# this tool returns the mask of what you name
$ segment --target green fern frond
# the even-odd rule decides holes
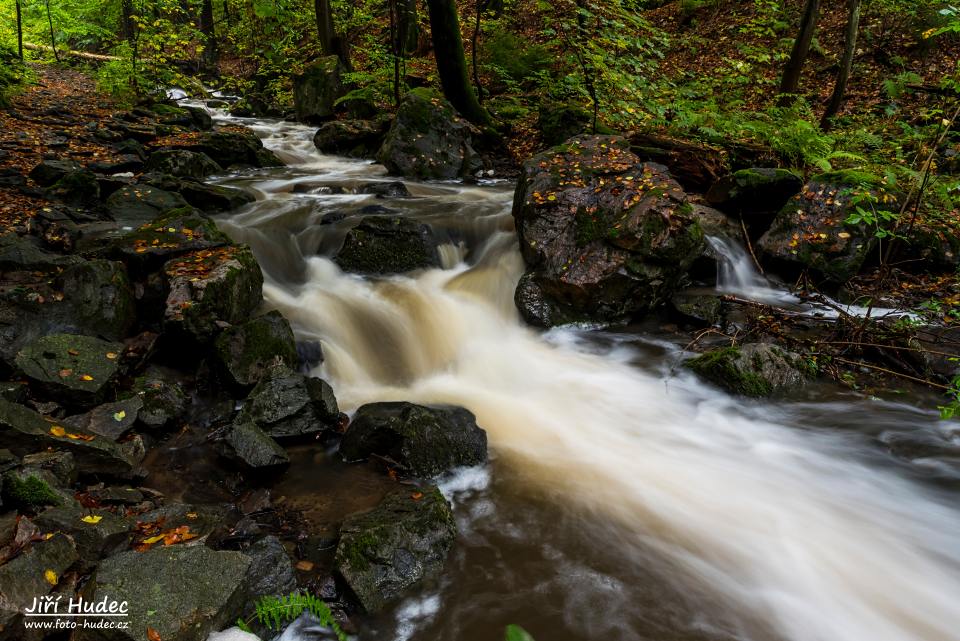
[[[321,599],[313,595],[296,592],[280,597],[265,595],[254,603],[255,618],[259,623],[272,630],[279,630],[282,626],[295,620],[306,611],[319,621],[322,626],[330,628],[340,641],[347,641],[348,637],[336,621],[328,605]],[[238,620],[237,624],[243,631],[249,631],[249,625],[244,621]]]

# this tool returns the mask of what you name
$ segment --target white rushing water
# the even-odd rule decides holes
[[[639,562],[641,549],[654,549],[672,564],[685,581],[708,588],[743,620],[740,638],[806,641],[960,641],[960,510],[897,474],[866,463],[855,442],[835,433],[805,431],[739,409],[738,402],[683,375],[669,379],[636,368],[618,353],[583,347],[575,330],[553,330],[549,339],[523,325],[513,305],[513,289],[523,267],[510,226],[508,189],[410,185],[437,207],[424,215],[456,220],[481,240],[449,258],[450,268],[374,281],[343,273],[328,259],[308,252],[273,227],[273,221],[289,221],[297,197],[289,193],[289,182],[311,177],[334,181],[382,176],[382,169],[368,163],[319,156],[309,143],[312,130],[288,124],[258,124],[267,144],[298,167],[253,183],[264,199],[221,223],[232,236],[262,249],[271,233],[304,255],[299,279],[272,278],[268,266],[265,299],[292,321],[300,336],[320,339],[327,359],[319,372],[332,383],[343,407],[348,410],[370,401],[395,400],[463,405],[475,413],[500,459],[522,471],[527,482],[561,489],[566,501],[617,529],[624,563]],[[775,291],[733,262],[725,281],[746,296]],[[411,607],[413,619],[444,606],[429,595]],[[403,202],[388,204],[404,211]]]

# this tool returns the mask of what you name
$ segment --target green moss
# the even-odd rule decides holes
[[[870,173],[858,170],[847,169],[822,173],[813,177],[811,181],[840,186],[854,187],[863,186],[878,187],[882,186],[882,178]]]
[[[711,351],[700,356],[686,361],[684,365],[710,381],[724,386],[732,391],[751,397],[761,397],[770,395],[773,390],[772,385],[760,375],[739,363],[742,353],[737,347],[728,347]],[[763,366],[756,356],[752,365],[758,369]]]
[[[45,480],[33,474],[22,476],[15,473],[4,475],[3,484],[3,494],[10,502],[20,506],[35,509],[47,505],[60,505],[63,501]]]

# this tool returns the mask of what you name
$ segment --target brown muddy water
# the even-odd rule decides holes
[[[522,267],[510,216],[512,185],[408,184],[414,199],[382,199],[350,193],[359,183],[386,180],[381,166],[319,155],[313,148],[311,128],[271,121],[245,121],[291,166],[222,177],[220,182],[254,188],[259,201],[218,221],[227,234],[252,246],[265,271],[266,304],[285,313],[300,338],[321,341],[327,359],[314,373],[330,381],[345,412],[371,401],[392,400],[463,405],[475,413],[490,437],[491,462],[441,480],[442,489],[455,506],[461,534],[442,578],[415,591],[388,611],[364,622],[360,638],[374,641],[490,641],[501,639],[506,623],[520,623],[540,641],[708,641],[957,641],[960,637],[960,434],[955,424],[939,421],[932,399],[909,399],[919,405],[867,398],[824,384],[800,391],[791,399],[757,402],[729,397],[693,379],[677,366],[681,349],[657,328],[533,330],[522,325],[511,298]],[[444,269],[372,280],[342,273],[328,258],[349,226],[370,206],[382,206],[431,223],[444,239]],[[278,489],[318,519],[339,509],[328,488],[355,486],[359,496],[374,500],[377,489],[342,474],[304,450]],[[724,284],[746,295],[796,302],[743,270],[743,251],[727,247],[730,256]]]

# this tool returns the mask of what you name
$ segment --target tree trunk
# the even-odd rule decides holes
[[[56,47],[55,34],[52,21],[52,17],[50,9],[50,4],[49,0],[46,0],[46,6],[48,21],[51,42],[51,46],[56,60],[59,64],[60,60],[59,52],[58,54]]]
[[[399,38],[398,17],[399,8],[397,4],[397,0],[389,0],[388,5],[390,20],[390,36],[391,42],[394,74],[393,81],[393,89],[395,106],[399,106],[401,97],[400,84],[400,61],[402,44]]]
[[[337,55],[346,69],[353,70],[350,62],[349,47],[345,40],[337,34],[334,26],[332,9],[330,0],[314,0],[315,14],[319,41],[322,53],[327,56]]]
[[[121,34],[126,41],[132,45],[135,37],[135,26],[133,18],[133,7],[132,0],[121,0]]]
[[[418,46],[419,36],[417,0],[397,0],[397,39],[399,43],[398,51],[399,55],[408,56],[416,52]]]
[[[476,6],[475,23],[472,38],[472,65],[473,79],[476,90],[478,102],[483,104],[483,88],[480,80],[478,67],[479,51],[479,40],[481,29],[482,5],[482,0],[477,0]]]
[[[846,28],[844,50],[833,91],[829,102],[821,120],[821,128],[825,131],[829,130],[832,125],[831,119],[837,114],[841,106],[854,59],[859,26],[861,0],[848,0],[848,18]]]
[[[21,0],[16,0],[16,10],[17,30],[18,54],[21,61],[24,61],[23,46],[22,15]]]
[[[785,94],[780,101],[781,105],[789,103],[789,94],[795,94],[799,86],[802,70],[809,53],[810,46],[815,32],[819,13],[820,0],[806,0],[805,6],[798,34],[793,46],[789,59],[784,69],[780,87],[780,94]]]
[[[213,71],[216,69],[218,57],[217,46],[214,22],[214,13],[212,0],[203,0],[201,5],[200,22],[200,30],[203,36],[204,42],[204,48],[201,60],[201,67],[206,71]]]
[[[467,120],[479,125],[487,125],[490,121],[489,114],[482,108],[470,84],[456,8],[455,0],[427,0],[429,12],[434,52],[443,93],[450,102]]]

